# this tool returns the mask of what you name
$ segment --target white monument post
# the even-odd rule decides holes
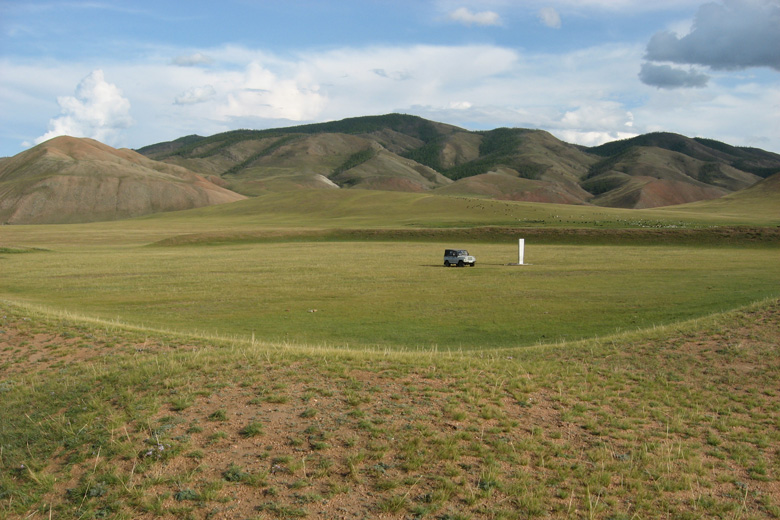
[[[504,265],[511,266],[518,266],[533,265],[524,263],[524,253],[525,239],[518,239],[518,259],[517,263],[510,263]]]

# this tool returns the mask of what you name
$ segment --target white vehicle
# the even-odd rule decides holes
[[[475,266],[476,261],[475,257],[471,256],[467,250],[459,249],[446,249],[444,253],[444,266],[448,267],[452,265],[456,265],[462,268],[464,265]]]

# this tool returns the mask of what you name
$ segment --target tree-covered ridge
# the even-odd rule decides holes
[[[272,153],[281,147],[299,138],[299,135],[293,134],[281,137],[262,150],[230,168],[223,173],[223,175],[233,175],[248,167],[257,160]]]
[[[444,168],[441,162],[441,154],[446,142],[446,136],[440,136],[418,148],[407,152],[404,156],[440,172],[449,178],[455,180],[488,172],[500,164],[512,167],[511,163],[518,163],[511,158],[512,154],[516,152],[520,142],[520,135],[528,131],[523,129],[499,128],[491,131],[474,132],[483,136],[479,151],[479,157],[475,160],[449,168]],[[524,169],[525,165],[515,164]]]
[[[656,147],[684,154],[699,160],[707,162],[715,161],[727,164],[733,167],[765,178],[780,171],[780,155],[755,148],[745,147],[737,147],[711,139],[701,138],[690,138],[677,134],[665,132],[655,132],[631,138],[610,142],[596,147],[586,148],[587,152],[609,159],[623,154],[636,147]]]
[[[426,143],[420,147],[409,151],[402,156],[429,167],[437,171],[442,172],[444,169],[441,162],[440,157],[441,152],[444,145],[444,137],[440,137]]]
[[[441,154],[448,135],[454,131],[467,131],[411,115],[393,113],[384,115],[347,118],[342,120],[262,130],[243,129],[217,134],[209,137],[187,136],[170,142],[155,144],[138,150],[149,156],[176,156],[190,158],[205,158],[214,156],[242,141],[286,137],[283,142],[287,142],[290,135],[307,135],[323,133],[337,133],[353,135],[367,135],[389,130],[418,139],[422,145],[403,154],[407,158],[429,167],[454,180],[488,172],[501,165],[514,169],[523,177],[534,179],[544,172],[544,167],[524,159],[518,159],[516,154],[522,135],[530,130],[515,128],[498,128],[493,130],[473,132],[483,136],[478,159],[446,169],[441,162]],[[780,155],[755,148],[737,147],[710,139],[689,137],[667,132],[655,132],[594,147],[579,147],[583,152],[605,158],[590,168],[587,178],[592,178],[609,169],[610,165],[624,158],[626,153],[637,147],[657,147],[683,154],[708,163],[722,163],[765,178],[780,171]],[[232,167],[227,173],[234,173],[267,153],[261,153]]]
[[[412,115],[396,114],[348,118],[343,120],[262,130],[237,130],[206,137],[190,136],[139,150],[154,159],[169,161],[205,174],[223,176],[230,188],[245,195],[255,196],[259,179],[270,175],[275,180],[262,186],[284,185],[295,177],[294,186],[319,186],[321,179],[304,180],[314,172],[323,173],[342,188],[358,187],[382,190],[441,190],[443,194],[473,195],[507,199],[592,204],[620,207],[648,207],[704,200],[748,188],[760,179],[780,172],[780,155],[761,149],[733,146],[706,138],[691,138],[668,132],[658,132],[590,147],[567,144],[544,131],[516,128],[471,131]],[[409,161],[414,161],[413,170],[437,174],[439,180],[409,179]],[[347,172],[376,157],[381,148],[389,152],[354,176]],[[507,173],[463,182],[458,181],[490,172]],[[524,179],[539,181],[534,183],[520,182]]]
[[[162,154],[171,154],[183,146],[187,146],[200,141],[204,139],[204,137],[194,134],[179,138],[175,140],[166,142],[159,143],[143,147],[135,151],[150,157]]]
[[[589,180],[608,171],[612,170],[615,165],[626,160],[627,157],[635,153],[638,148],[631,146],[623,149],[617,154],[604,156],[605,158],[591,165],[586,176],[585,175],[584,180]]]
[[[333,170],[333,175],[337,175],[366,162],[376,156],[376,150],[370,147],[353,154],[345,160],[346,161]]]
[[[340,133],[353,135],[368,134],[388,129],[419,139],[426,143],[438,138],[443,132],[439,128],[445,125],[438,125],[430,121],[417,116],[395,113],[379,116],[369,116],[350,118],[336,121],[285,128],[280,130],[286,131],[311,134],[318,133]]]
[[[203,138],[196,136],[192,139],[180,140],[153,145],[139,149],[140,153],[151,154],[164,149],[165,145],[174,150],[169,155],[193,158],[203,158],[212,156],[237,143],[244,141],[296,134],[339,133],[353,135],[368,134],[389,129],[418,139],[426,143],[431,142],[446,132],[447,125],[440,125],[417,116],[395,113],[378,116],[369,116],[350,118],[336,121],[262,130],[254,130],[244,129],[226,132]],[[194,153],[198,148],[202,151]]]

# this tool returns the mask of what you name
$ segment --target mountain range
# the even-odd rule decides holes
[[[780,170],[780,155],[759,149],[739,147],[708,139],[687,137],[671,133],[652,133],[591,148],[562,142],[546,131],[505,127],[487,131],[471,131],[409,115],[391,114],[344,119],[340,121],[265,130],[237,130],[206,137],[194,135],[133,150],[117,150],[89,139],[58,137],[11,158],[0,159],[0,223],[49,223],[109,220],[234,201],[272,191],[308,189],[360,189],[417,192],[507,200],[591,205],[625,208],[651,208],[718,198],[750,188],[763,179],[774,178],[768,185],[775,186]]]

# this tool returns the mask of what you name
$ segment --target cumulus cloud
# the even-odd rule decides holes
[[[493,26],[497,25],[501,25],[501,17],[495,12],[491,11],[473,12],[465,7],[460,7],[449,14],[449,18],[454,21],[467,25]]]
[[[559,14],[554,8],[550,7],[545,7],[540,10],[538,14],[540,20],[545,26],[556,29],[561,27],[561,19]]]
[[[589,131],[596,129],[607,128],[629,128],[633,126],[633,114],[625,109],[622,104],[610,101],[602,101],[574,108],[565,112],[561,118],[561,123],[563,127]]]
[[[645,62],[642,66],[639,77],[642,82],[648,85],[660,88],[701,88],[706,86],[710,78],[708,75],[691,70],[684,70],[667,65],[657,65]]]
[[[550,124],[552,131],[562,139],[566,141],[591,146],[599,145],[612,140],[623,139],[639,135],[634,128],[634,115],[621,104],[613,101],[598,101],[575,107],[563,113],[558,120]]]
[[[780,0],[725,0],[721,3],[708,3],[701,6],[696,15],[691,32],[681,37],[669,31],[657,32],[647,44],[645,57],[648,61],[707,66],[714,70],[739,70],[754,67],[768,67],[780,72]],[[644,77],[658,80],[659,76],[665,76],[667,81],[674,75],[678,83],[692,80],[692,84],[677,86],[700,86],[701,77],[681,74],[667,69],[643,69]]]
[[[227,46],[207,50],[217,64],[212,67],[175,68],[164,62],[110,70],[110,77],[127,88],[128,97],[134,100],[133,116],[144,123],[122,133],[123,146],[137,147],[194,133],[205,135],[236,128],[267,128],[371,114],[395,112],[411,113],[468,128],[493,128],[499,126],[542,128],[570,141],[592,144],[620,136],[629,129],[624,101],[608,105],[598,104],[606,93],[617,99],[620,92],[634,92],[636,76],[631,67],[641,59],[643,48],[613,45],[581,50],[565,55],[533,55],[511,48],[492,45],[467,45],[457,46],[413,45],[326,49],[282,55],[241,47]],[[622,89],[605,90],[605,77]],[[10,75],[22,79],[30,73]],[[560,103],[569,107],[562,112]]]
[[[113,143],[122,129],[130,127],[133,123],[130,113],[130,102],[123,95],[120,89],[115,85],[106,81],[102,70],[97,69],[81,80],[75,91],[75,96],[64,96],[57,99],[61,113],[49,121],[49,131],[35,140],[35,145],[57,136],[64,135],[93,138],[106,143]]]
[[[221,119],[246,118],[283,119],[298,121],[313,119],[319,114],[326,100],[319,92],[319,84],[304,77],[281,77],[276,73],[257,62],[253,62],[247,68],[241,82],[228,96],[226,101],[218,110],[218,114]]]
[[[467,110],[471,108],[472,108],[473,104],[471,102],[465,101],[454,101],[456,102],[451,102],[449,103],[449,107],[450,109],[459,110]]]
[[[195,53],[190,55],[181,55],[171,59],[171,64],[184,67],[192,67],[212,64],[215,61],[207,55],[200,53]]]
[[[186,91],[175,98],[174,104],[179,105],[189,105],[207,102],[216,96],[216,91],[212,85],[205,85],[204,86],[194,87]]]

